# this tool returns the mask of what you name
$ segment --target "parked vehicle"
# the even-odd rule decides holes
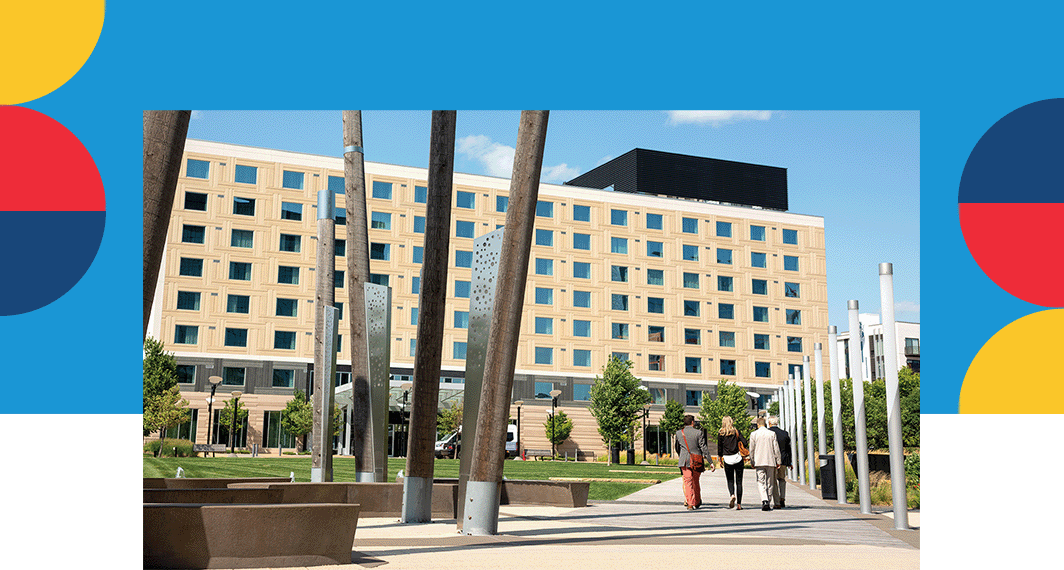
[[[457,431],[451,433],[436,442],[434,454],[436,458],[445,458],[454,459],[460,457],[462,447],[461,436],[461,428]],[[506,457],[514,457],[518,455],[517,444],[517,426],[510,423],[507,427],[505,446]]]

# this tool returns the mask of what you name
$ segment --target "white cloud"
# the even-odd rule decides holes
[[[709,124],[715,127],[736,122],[753,120],[766,121],[772,117],[774,111],[668,111],[669,123],[674,125],[691,123],[696,124]]]
[[[895,302],[895,313],[914,313],[919,315],[920,310],[920,306],[918,302],[917,302],[903,300]]]
[[[598,167],[615,158],[615,156],[613,155],[607,155],[598,161],[595,165],[595,167]]]
[[[508,178],[512,176],[515,148],[493,141],[485,135],[469,135],[458,140],[456,144],[456,151],[467,158],[479,162],[487,175]],[[544,182],[564,182],[580,174],[580,169],[569,166],[565,163],[553,166],[543,166],[540,179]]]

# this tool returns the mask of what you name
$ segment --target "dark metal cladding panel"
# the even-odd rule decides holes
[[[641,149],[635,149],[566,183],[572,185],[596,188],[604,188],[611,185],[618,191],[663,195],[755,206],[786,211],[788,206],[786,169],[782,168]]]

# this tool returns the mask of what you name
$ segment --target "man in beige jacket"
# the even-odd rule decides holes
[[[750,447],[750,460],[755,469],[759,494],[762,501],[762,511],[768,511],[772,510],[770,505],[773,495],[774,486],[776,482],[776,470],[781,467],[782,459],[776,435],[766,427],[766,421],[764,417],[758,417],[757,422],[758,428],[751,435],[749,439]]]

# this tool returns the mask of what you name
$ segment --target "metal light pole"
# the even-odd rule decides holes
[[[408,402],[409,392],[413,384],[409,382],[407,382],[400,385],[400,389],[403,390],[403,401],[402,414],[401,418],[403,423],[402,426],[403,442],[401,448],[404,458],[407,454],[406,448],[409,444],[409,421],[407,416],[406,407]]]
[[[643,405],[644,412],[643,417],[643,432],[644,438],[643,445],[644,449],[643,458],[643,464],[647,464],[646,457],[647,440],[646,433],[647,422],[648,418],[649,412],[651,406],[650,402]]]
[[[524,459],[524,455],[521,449],[521,408],[524,403],[523,400],[518,400],[514,402],[517,408],[517,439],[515,447],[517,455],[523,459]]]
[[[893,278],[892,263],[881,263],[879,268],[881,291],[881,309],[882,313],[886,392],[886,402],[888,421],[888,439],[895,529],[908,531],[906,486],[905,477],[900,404],[896,333],[894,311]]]
[[[812,489],[816,489],[816,479],[815,475],[816,469],[814,465],[813,422],[812,396],[811,389],[811,382],[809,370],[810,366],[810,360],[808,354],[803,357],[803,386],[804,398],[806,442],[808,462],[807,468],[808,486]]]
[[[849,358],[853,387],[855,432],[856,436],[857,470],[860,509],[862,514],[871,514],[868,457],[864,395],[861,331],[859,319],[859,304],[857,300],[848,300],[849,334]]]
[[[828,331],[829,355],[830,359],[832,404],[836,486],[836,492],[838,504],[846,504],[844,460],[845,456],[843,445],[841,410],[841,393],[839,373],[837,338],[837,326],[829,326]]]
[[[803,400],[801,373],[801,368],[797,368],[795,377],[792,381],[795,404],[794,406],[795,412],[794,418],[797,436],[796,440],[799,481],[802,485],[807,483],[806,472],[805,444],[804,427],[803,421],[808,410],[802,408]]]
[[[208,400],[208,444],[214,445],[216,438],[216,430],[215,423],[213,419],[213,402],[218,385],[224,380],[219,376],[212,376],[207,379],[211,385],[211,394]]]
[[[555,437],[555,412],[557,405],[557,399],[561,392],[560,390],[554,389],[548,393],[552,397],[551,426],[552,462],[556,454],[555,445],[554,441]]]
[[[230,439],[231,447],[231,454],[235,454],[235,443],[236,431],[235,433],[236,418],[239,408],[239,398],[243,393],[240,391],[233,391],[231,394],[234,399],[233,413],[231,419]]]

